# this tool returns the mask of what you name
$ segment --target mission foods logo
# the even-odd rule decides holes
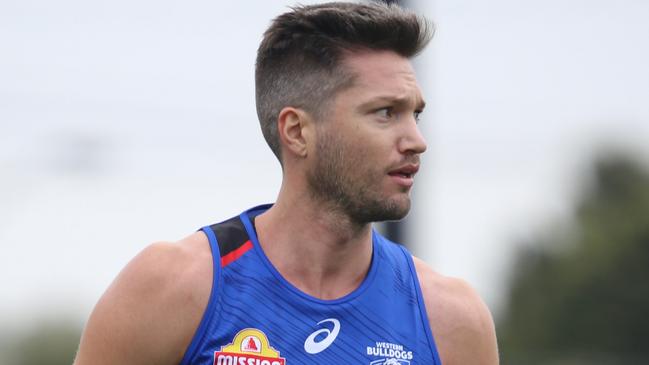
[[[265,334],[261,330],[248,328],[240,331],[235,337],[232,343],[222,347],[221,350],[214,353],[214,365],[286,365],[285,359],[280,357],[280,353],[270,346],[269,342]]]

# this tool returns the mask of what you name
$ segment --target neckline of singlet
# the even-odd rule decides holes
[[[360,285],[351,292],[337,299],[326,300],[315,297],[304,292],[296,287],[283,277],[266,255],[259,243],[254,222],[256,216],[262,213],[273,205],[267,204],[249,209],[241,214],[240,218],[254,247],[254,250],[269,271],[288,291],[306,300],[320,304],[329,305],[341,304],[355,299],[364,293],[371,285],[376,277],[380,260],[380,256],[378,252],[378,242],[379,237],[372,228],[372,257],[369,270],[367,274]]]

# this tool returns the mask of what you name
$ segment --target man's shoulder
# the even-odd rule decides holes
[[[167,318],[166,322],[180,330],[190,326],[192,335],[201,317],[209,299],[213,278],[213,260],[207,237],[201,232],[196,232],[176,242],[157,242],[149,245],[136,256],[125,268],[115,281],[121,280],[134,286],[130,289],[126,289],[127,293]]]
[[[198,277],[202,277],[211,272],[212,265],[212,258],[207,237],[201,232],[196,232],[176,242],[163,241],[150,244],[131,260],[120,275],[130,275],[134,279],[146,282],[165,284],[182,288],[186,280],[192,280]]]
[[[113,282],[96,305],[84,331],[76,364],[85,364],[133,363],[179,363],[194,334],[209,300],[213,273],[211,252],[205,235],[197,232],[177,242],[160,242],[149,245],[131,260]]]
[[[457,278],[445,276],[435,271],[421,259],[413,256],[413,260],[423,294],[428,305],[429,300],[437,312],[443,311],[445,317],[458,315],[463,318],[470,312],[471,306],[477,305],[482,302],[476,291],[464,280]]]
[[[444,364],[461,364],[465,363],[480,364],[498,364],[497,347],[493,320],[490,311],[475,289],[462,279],[444,276],[436,272],[420,259],[413,257],[414,262],[422,292],[430,325],[441,357]]]
[[[207,239],[203,233],[197,232],[176,242],[164,241],[153,243],[147,246],[130,261],[117,277],[113,285],[118,284],[128,294],[132,294],[143,300],[164,294],[167,301],[172,300],[192,294],[196,289],[200,290],[201,283],[211,283],[212,271],[212,258]]]

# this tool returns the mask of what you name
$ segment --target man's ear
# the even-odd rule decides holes
[[[312,117],[304,110],[292,107],[285,107],[280,112],[278,116],[278,135],[280,139],[282,147],[286,153],[290,154],[298,158],[303,158],[307,157],[310,144],[314,143],[315,132]]]

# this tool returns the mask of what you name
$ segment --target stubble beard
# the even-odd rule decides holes
[[[324,209],[328,209],[348,217],[351,222],[358,225],[362,225],[373,222],[399,220],[406,216],[410,208],[411,201],[406,193],[401,199],[382,196],[377,190],[385,177],[380,170],[371,170],[372,166],[367,166],[362,153],[354,153],[348,149],[338,136],[325,132],[317,141],[317,158],[315,168],[307,174],[307,179],[311,197],[322,204]]]

